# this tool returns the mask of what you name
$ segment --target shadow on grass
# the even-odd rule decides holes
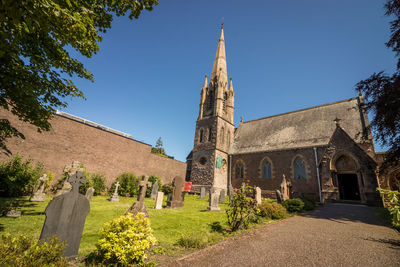
[[[3,224],[0,224],[0,232],[3,232],[4,230],[5,229]]]

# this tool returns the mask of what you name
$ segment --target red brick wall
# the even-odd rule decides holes
[[[12,125],[25,135],[26,139],[14,138],[7,142],[7,146],[14,154],[18,153],[24,156],[29,156],[36,160],[44,163],[46,169],[56,173],[56,178],[59,178],[65,165],[70,164],[75,160],[77,160],[84,164],[89,173],[103,173],[107,178],[107,185],[110,185],[117,175],[126,171],[133,172],[137,175],[152,174],[159,176],[164,184],[169,182],[176,176],[180,176],[185,177],[186,169],[186,163],[171,159],[155,155],[151,153],[151,146],[119,135],[115,134],[57,115],[51,120],[52,130],[48,132],[38,133],[35,127],[19,120],[8,112],[4,110],[0,109],[0,118],[5,118],[9,119]],[[1,152],[0,157],[1,161],[7,160],[9,156]]]

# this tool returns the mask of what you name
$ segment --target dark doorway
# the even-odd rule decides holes
[[[339,189],[340,194],[340,198],[346,200],[360,200],[360,193],[358,183],[357,175],[355,174],[339,174],[337,175],[338,179]]]

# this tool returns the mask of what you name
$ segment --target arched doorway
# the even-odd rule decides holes
[[[358,201],[363,200],[362,192],[361,188],[362,186],[362,182],[359,165],[356,159],[348,153],[342,152],[335,155],[331,162],[331,169],[336,175],[336,185],[338,189],[339,193],[339,198],[343,200],[354,200]]]

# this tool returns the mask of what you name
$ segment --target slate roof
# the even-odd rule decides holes
[[[334,120],[336,117],[341,119],[340,125],[346,132],[351,137],[358,143],[361,141],[363,127],[359,102],[359,98],[353,98],[341,101],[282,114],[241,123],[235,132],[234,141],[230,150],[230,154],[238,154],[268,151],[282,150],[307,147],[327,145],[336,127]]]

